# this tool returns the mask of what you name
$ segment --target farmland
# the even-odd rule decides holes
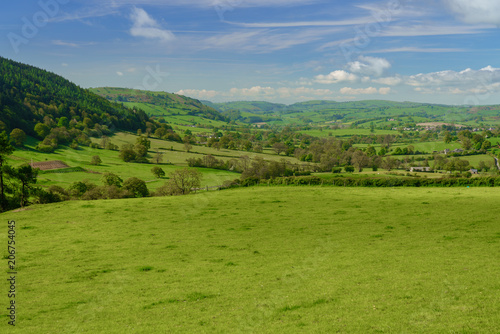
[[[320,188],[306,187],[264,187],[230,190],[178,197],[97,201],[77,201],[30,207],[27,211],[3,213],[2,220],[15,219],[17,223],[19,295],[17,302],[20,306],[17,333],[53,333],[55,328],[61,332],[157,332],[169,327],[169,332],[347,332],[479,332],[494,332],[500,320],[498,269],[500,233],[498,223],[500,193],[496,188],[406,189]],[[7,291],[6,281],[2,280],[2,290]],[[1,234],[0,241],[5,244],[6,234]],[[6,329],[5,318],[0,327]]]

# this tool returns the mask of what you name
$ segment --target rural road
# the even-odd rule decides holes
[[[499,159],[495,157],[495,159],[494,157],[496,165],[498,169],[499,171],[500,169],[500,164]]]

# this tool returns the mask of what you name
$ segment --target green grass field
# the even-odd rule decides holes
[[[14,166],[33,161],[35,162],[44,161],[61,160],[71,167],[81,167],[91,172],[83,172],[39,174],[37,184],[43,186],[58,185],[66,188],[72,183],[77,181],[88,180],[96,184],[101,184],[102,174],[108,172],[116,174],[124,180],[131,177],[137,177],[146,181],[149,190],[153,190],[165,183],[166,179],[156,179],[150,170],[156,164],[130,163],[125,163],[118,157],[120,152],[86,147],[81,147],[77,150],[62,146],[53,153],[44,153],[34,150],[38,142],[31,138],[24,149],[15,151],[7,161]],[[203,155],[178,151],[184,149],[182,144],[152,139],[152,147],[149,154],[150,158],[154,156],[157,148],[163,153],[163,162],[159,165],[167,174],[179,168],[187,167],[186,159],[190,157],[199,157]],[[221,185],[224,181],[239,178],[240,174],[228,171],[203,168],[197,169],[203,173],[202,186],[212,186]],[[137,136],[130,134],[121,133],[109,138],[112,142],[121,147],[124,143],[135,143]],[[98,166],[90,165],[91,157],[98,154],[103,162]],[[174,151],[170,151],[170,146],[174,146]],[[198,147],[194,146],[194,153]],[[95,143],[100,141],[94,139]]]
[[[17,333],[293,333],[496,333],[500,322],[500,259],[499,190],[492,188],[421,189],[417,188],[378,189],[319,187],[255,187],[177,197],[100,201],[77,201],[30,207],[26,211],[1,213],[1,220],[16,219],[17,281]],[[0,286],[3,304],[7,308],[8,276],[5,269]],[[0,333],[9,331],[6,316],[1,316]],[[0,236],[0,244],[7,245],[7,227]]]

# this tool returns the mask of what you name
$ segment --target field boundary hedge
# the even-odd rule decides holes
[[[283,186],[317,185],[330,186],[355,187],[459,187],[463,186],[486,187],[495,187],[500,186],[500,177],[459,178],[420,179],[406,178],[335,178],[327,180],[314,176],[305,176],[303,177],[280,177],[268,180],[261,180],[258,182],[246,182],[243,180],[242,185],[246,186],[254,184],[264,185]]]

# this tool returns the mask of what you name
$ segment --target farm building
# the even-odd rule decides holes
[[[431,167],[410,167],[410,172],[429,172],[431,171]]]

